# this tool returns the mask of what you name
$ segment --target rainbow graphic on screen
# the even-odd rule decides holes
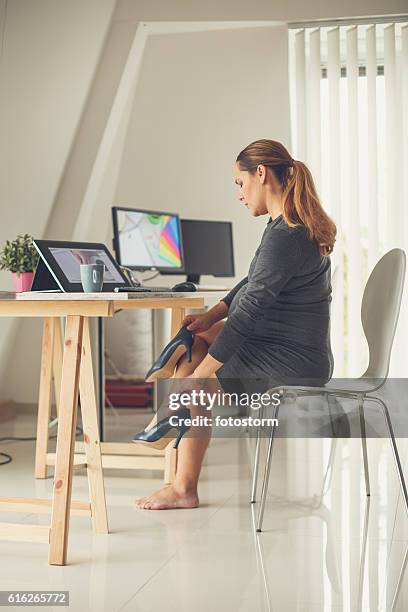
[[[162,223],[162,227],[160,236],[159,251],[159,257],[165,261],[169,265],[176,267],[181,267],[180,239],[178,222],[176,217],[168,215],[161,215]]]

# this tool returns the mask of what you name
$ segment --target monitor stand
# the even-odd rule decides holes
[[[189,282],[191,282],[198,285],[200,280],[200,274],[187,274],[187,279],[185,279]]]
[[[40,258],[35,271],[35,275],[32,284],[31,291],[38,291],[42,292],[49,291],[61,291],[61,288],[58,284],[46,265],[42,259]]]

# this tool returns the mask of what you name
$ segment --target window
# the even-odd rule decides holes
[[[306,161],[314,175],[323,205],[338,226],[338,239],[332,259],[333,267],[337,267],[332,317],[332,341],[335,360],[335,376],[360,376],[367,365],[368,353],[360,320],[360,306],[365,283],[376,261],[389,249],[398,246],[407,250],[408,228],[408,23],[388,23],[387,24],[341,25],[291,29],[290,35],[291,106],[294,156]],[[394,346],[393,376],[403,375],[399,366],[398,351],[405,350],[401,342],[400,347]],[[407,329],[408,307],[404,302],[398,329]]]

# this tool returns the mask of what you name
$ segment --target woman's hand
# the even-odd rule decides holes
[[[204,313],[195,315],[187,315],[182,322],[185,327],[186,325],[188,330],[194,333],[198,333],[206,331],[216,322],[225,318],[227,315],[229,308],[227,304],[223,301],[220,302]]]
[[[212,318],[207,312],[202,314],[193,315],[187,315],[183,320],[182,324],[187,327],[188,330],[194,333],[198,333],[206,331],[212,326],[213,322]]]

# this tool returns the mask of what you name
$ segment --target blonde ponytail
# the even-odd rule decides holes
[[[320,254],[324,256],[330,255],[333,250],[337,231],[336,226],[323,209],[319,199],[311,172],[303,162],[297,160],[293,160],[292,170],[289,174],[286,187],[283,193],[283,215],[286,221],[289,226],[303,225],[306,228],[309,238],[315,241],[319,247]]]

